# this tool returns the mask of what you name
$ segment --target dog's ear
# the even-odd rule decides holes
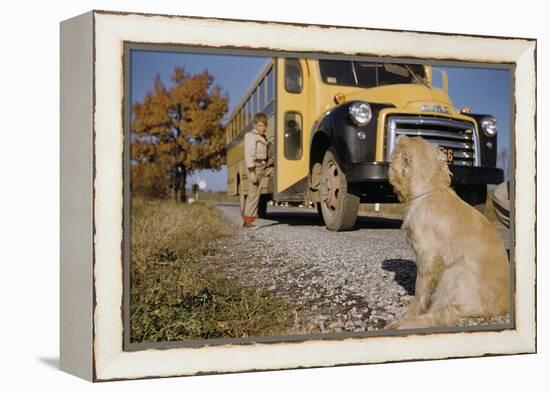
[[[406,150],[404,150],[402,156],[402,165],[401,169],[402,175],[404,178],[409,172],[411,165],[412,162],[410,153]]]
[[[389,180],[400,202],[407,201],[409,190],[410,176],[412,161],[411,152],[410,154],[409,138],[405,137],[399,137],[397,140],[391,156],[391,161],[389,171]]]
[[[408,147],[409,139],[407,136],[401,135],[396,140],[394,149],[391,156],[391,161],[399,162],[400,171],[403,175],[404,169],[410,168],[410,155]]]
[[[440,165],[447,165],[447,154],[442,150],[443,149],[437,148],[436,152]]]
[[[397,150],[399,155],[400,164],[399,169],[400,175],[402,178],[406,178],[410,170],[410,169],[412,162],[411,155],[408,148],[401,144]],[[408,141],[404,142],[407,143]]]
[[[411,159],[408,146],[410,142],[410,138],[404,135],[397,136],[397,138],[395,143],[396,147],[393,152],[399,155],[400,163],[400,174],[403,178],[408,172],[411,164]]]

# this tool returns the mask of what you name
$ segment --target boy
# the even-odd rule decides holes
[[[244,203],[243,216],[243,227],[253,228],[257,227],[254,222],[258,214],[258,204],[262,187],[266,178],[270,175],[273,169],[268,163],[267,158],[267,149],[268,141],[265,134],[266,134],[268,122],[266,115],[260,112],[254,116],[254,128],[246,133],[244,139],[244,148],[245,164],[247,169],[249,182],[248,193]]]

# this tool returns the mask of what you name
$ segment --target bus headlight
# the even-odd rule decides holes
[[[365,102],[356,102],[351,104],[349,108],[349,113],[352,120],[359,126],[363,126],[369,123],[372,117],[372,112],[371,108],[369,104]]]
[[[497,134],[497,121],[495,117],[491,116],[487,116],[482,119],[481,125],[484,132],[486,136],[491,137]]]

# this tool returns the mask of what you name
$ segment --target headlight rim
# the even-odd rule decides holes
[[[498,124],[497,119],[493,116],[486,116],[481,119],[481,127],[484,133],[487,137],[494,137],[497,135],[498,131]],[[490,131],[489,128],[492,125],[494,125],[494,131]]]
[[[369,103],[364,101],[356,101],[351,104],[348,109],[348,113],[350,117],[355,124],[359,126],[365,126],[371,122],[373,116],[372,113],[372,109]],[[362,121],[358,120],[357,115],[358,110],[362,106],[366,106],[368,109],[368,118],[364,121]]]

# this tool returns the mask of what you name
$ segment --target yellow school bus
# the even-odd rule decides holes
[[[470,204],[485,203],[488,184],[497,184],[503,181],[503,171],[496,168],[497,134],[496,119],[491,115],[473,114],[466,108],[459,110],[454,107],[448,95],[446,74],[428,65],[407,63],[276,57],[269,59],[247,92],[229,116],[226,126],[227,150],[227,186],[229,195],[239,195],[243,204],[248,188],[243,147],[244,134],[254,126],[252,120],[255,112],[264,112],[268,118],[267,137],[271,142],[269,150],[274,159],[274,172],[262,191],[259,209],[260,217],[265,214],[268,201],[296,203],[310,202],[315,204],[328,229],[338,231],[351,229],[355,224],[360,203],[383,203],[398,202],[388,179],[388,167],[396,138],[400,135],[420,136],[437,145],[446,152],[455,192]],[[433,71],[442,73],[443,88],[433,87]]]

